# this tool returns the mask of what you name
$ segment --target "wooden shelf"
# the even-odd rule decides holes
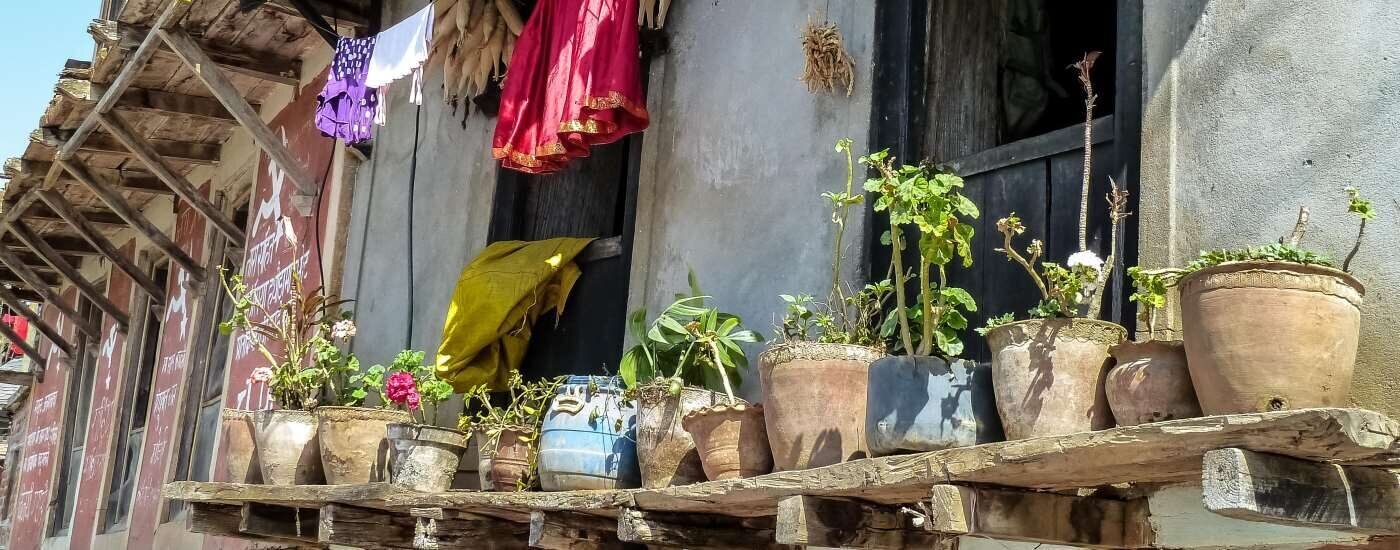
[[[1120,542],[1099,547],[1152,546],[1144,515],[1130,505],[1139,496],[1130,487],[1170,483],[1201,483],[1203,461],[1210,450],[1237,449],[1308,465],[1339,463],[1384,475],[1384,468],[1400,468],[1400,424],[1378,413],[1356,409],[1315,409],[1283,412],[1209,417],[907,455],[864,459],[811,470],[781,472],[753,478],[650,490],[589,491],[548,493],[502,493],[459,491],[432,494],[409,491],[389,484],[341,486],[273,486],[224,483],[178,482],[165,485],[163,496],[202,505],[222,506],[225,514],[250,503],[316,511],[330,505],[373,511],[392,517],[437,516],[447,519],[503,521],[524,525],[533,519],[542,527],[592,522],[595,535],[599,518],[617,518],[628,538],[675,535],[667,526],[682,530],[707,529],[718,538],[730,531],[773,536],[792,542],[794,517],[805,517],[799,539],[815,545],[834,528],[811,525],[817,506],[842,505],[864,510],[867,524],[841,528],[857,530],[906,520],[919,524],[958,525],[964,530],[976,527],[948,521],[949,510],[937,511],[937,506],[973,506],[978,498],[937,498],[938,494],[958,495],[955,485],[1005,500],[1019,493],[1035,499],[1074,498],[1087,501],[1064,504],[1110,512],[1116,524],[1103,528]],[[1066,543],[1069,535],[1050,528],[1046,532],[1001,534],[1009,539]],[[902,547],[887,537],[863,547]],[[1390,534],[1373,520],[1367,533]],[[207,532],[222,522],[190,526]],[[322,529],[332,525],[323,512],[319,521]],[[665,543],[660,538],[632,542]],[[387,540],[377,542],[383,547],[396,547]],[[755,540],[756,547],[776,542]],[[1111,486],[1111,491],[1083,491]]]

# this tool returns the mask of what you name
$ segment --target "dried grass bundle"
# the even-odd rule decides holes
[[[844,84],[847,98],[853,93],[854,77],[854,60],[844,49],[844,42],[839,27],[833,22],[815,24],[810,17],[802,35],[802,41],[805,58],[804,70],[801,79],[812,93],[816,93],[823,90],[836,93],[840,85]]]
[[[428,67],[432,68],[441,63],[444,71],[444,101],[452,105],[463,99],[469,99],[484,92],[491,78],[502,78],[513,51],[515,40],[523,30],[524,20],[512,0],[435,0],[436,20]]]

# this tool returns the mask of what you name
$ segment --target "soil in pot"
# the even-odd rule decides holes
[[[522,486],[521,480],[529,478],[534,464],[533,450],[531,444],[522,440],[523,432],[515,430],[503,430],[500,434],[495,450],[492,454],[490,472],[492,486],[496,492],[515,492],[530,489]]]
[[[924,452],[1005,440],[995,403],[990,366],[960,359],[951,361],[931,356],[892,356],[882,358],[871,365],[869,377],[866,432],[869,449],[877,456],[911,452]]]
[[[1305,408],[1347,406],[1357,353],[1363,285],[1346,272],[1321,266],[1270,262],[1236,262],[1201,269],[1183,278],[1180,283],[1183,334],[1191,377],[1204,414],[1213,415],[1272,411]]]
[[[682,425],[683,416],[718,403],[725,399],[722,394],[701,388],[682,388],[680,395],[671,395],[665,385],[642,387],[637,400],[637,445],[642,485],[649,489],[707,481],[699,453],[691,436]]]
[[[1109,372],[1106,383],[1106,396],[1118,426],[1130,426],[1168,420],[1199,417],[1201,410],[1190,377],[1183,343],[1179,341],[1159,341],[1133,342],[1129,341],[1113,346],[1110,350],[1116,364]]]
[[[262,484],[262,476],[257,458],[255,439],[253,433],[253,424],[250,418],[254,411],[225,408],[221,412],[222,430],[224,439],[222,448],[225,455],[225,480],[234,483]]]
[[[543,418],[539,445],[538,472],[542,491],[627,489],[640,487],[636,442],[636,408],[634,402],[623,397],[624,389],[620,378],[611,377],[570,376],[557,390]]]
[[[327,482],[332,485],[380,482],[387,480],[390,446],[385,437],[387,426],[392,423],[411,423],[411,416],[405,411],[356,407],[322,406],[315,410],[318,426],[321,458]]]
[[[462,455],[466,450],[467,434],[456,430],[434,426],[403,423],[392,423],[387,426],[386,437],[392,447],[390,481],[396,485],[417,491],[428,492],[443,492],[451,488]]]
[[[258,460],[264,483],[272,485],[311,485],[324,484],[324,477],[317,433],[317,420],[311,412],[299,410],[267,410],[254,412],[251,416]]]
[[[683,419],[684,428],[689,432],[696,443],[706,476],[710,481],[752,477],[768,473],[773,469],[773,459],[769,445],[762,406],[737,403],[733,405],[722,404],[704,408],[686,415]]]
[[[1126,339],[1126,330],[1115,324],[1098,320],[1056,318],[1026,320],[999,326],[986,333],[991,352],[993,383],[997,406],[1007,438],[1013,440],[1099,430],[1113,427],[1114,423],[1104,390],[1106,376],[1113,362],[1108,349]]]
[[[870,364],[884,355],[880,351],[867,347],[839,344],[792,343],[775,346],[759,356],[759,372],[762,384],[764,415],[776,471],[798,470],[835,464],[868,456],[865,433],[867,392]]]

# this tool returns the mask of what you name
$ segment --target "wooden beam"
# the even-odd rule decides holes
[[[370,10],[368,4],[362,1],[345,1],[309,0],[308,4],[317,10],[317,12],[337,27],[347,27],[351,29],[358,29],[367,28],[369,20],[368,14]],[[292,0],[271,0],[263,5],[264,9],[271,9],[289,15],[302,18],[301,14],[295,7]]]
[[[206,43],[200,43],[199,46],[211,60],[212,65],[222,70],[266,81],[295,87],[300,85],[301,61],[294,59],[277,59],[251,52],[244,52],[220,48]],[[108,43],[114,39],[116,46],[124,50],[143,45],[152,34],[149,28],[120,24],[113,27],[104,25],[96,30],[95,38],[101,42]],[[174,50],[168,43],[162,43],[156,54],[165,57],[179,57],[179,52]]]
[[[77,211],[82,214],[89,224],[95,227],[103,227],[113,229],[125,229],[127,225],[124,220],[109,211],[95,210]],[[37,222],[62,222],[66,221],[59,213],[48,207],[36,204],[21,216],[21,219]]]
[[[120,190],[138,193],[164,195],[174,195],[173,191],[152,174],[138,171],[89,168],[91,173],[106,185],[120,188]],[[56,164],[48,161],[36,161],[12,158],[7,162],[5,176],[11,180],[11,185],[32,178],[45,176]],[[56,180],[56,183],[81,183],[58,168],[64,175]]]
[[[221,145],[215,144],[154,139],[144,140],[147,148],[162,158],[188,164],[211,165],[216,164],[219,160]],[[84,152],[129,156],[135,156],[134,152],[121,141],[112,136],[101,134],[92,134],[79,145],[79,151]],[[68,141],[72,131],[53,128],[42,128],[35,131],[38,139],[37,143],[54,148],[62,148]],[[116,114],[98,115],[115,118]]]
[[[1091,548],[1139,548],[1152,546],[1152,529],[1147,520],[1145,500],[1126,501],[1048,493],[950,485],[934,485],[930,501],[924,506],[926,515],[925,529],[952,536],[968,535],[1001,540],[1067,545]]]
[[[34,373],[28,372],[23,372],[7,370],[0,370],[0,384],[6,384],[18,386],[31,387],[34,382],[36,377]]]
[[[177,115],[205,119],[211,122],[237,123],[216,100],[208,97],[187,95],[158,90],[127,88],[116,102],[115,108],[119,111],[156,114],[161,115]],[[96,106],[96,100],[102,96],[107,87],[92,82],[86,78],[62,78],[55,87],[55,91],[64,97],[83,105]]]
[[[66,301],[52,288],[43,282],[36,273],[19,259],[17,254],[6,247],[0,246],[0,262],[5,264],[27,281],[31,289],[39,293],[46,304],[57,309],[73,323],[79,331],[91,338],[100,340],[102,336],[99,328],[92,324],[77,312],[75,308]]]
[[[415,521],[411,517],[389,514],[384,512],[340,504],[328,504],[321,507],[317,532],[317,542],[322,545],[337,545],[384,548],[397,546],[402,547],[411,547],[414,536]]]
[[[120,252],[115,245],[96,229],[84,214],[80,212],[59,193],[52,190],[38,190],[40,198],[64,220],[68,222],[85,239],[125,273],[157,303],[165,304],[165,288],[155,281],[129,258]]]
[[[804,496],[792,496],[779,500],[775,539],[780,544],[842,548],[888,549],[921,548],[952,550],[956,548],[956,538],[930,532],[915,524],[918,516],[903,512],[894,507],[873,505],[853,500]]]
[[[71,284],[91,302],[114,320],[120,329],[125,333],[129,320],[127,314],[107,298],[104,292],[85,279],[78,269],[62,258],[59,253],[21,221],[9,221],[10,231],[21,241],[40,255],[47,263],[53,267]]]
[[[42,316],[22,302],[20,298],[9,289],[0,286],[0,302],[28,320],[41,334],[60,349],[63,353],[70,356],[74,355],[75,349],[58,330],[46,321]]]
[[[1204,505],[1212,512],[1235,519],[1373,535],[1400,535],[1400,473],[1377,468],[1348,466],[1307,461],[1233,448],[1208,451],[1203,458],[1202,483]]]
[[[189,503],[189,513],[186,520],[186,530],[193,533],[237,538],[242,536],[239,530],[241,519],[242,506],[235,504],[209,503],[198,503]]]
[[[618,513],[617,538],[624,542],[685,548],[689,550],[718,550],[736,548],[783,548],[774,539],[774,531],[771,518],[739,518],[702,514],[678,514],[645,511],[633,508],[624,508]]]
[[[122,121],[114,116],[98,114],[99,120],[108,131],[127,147],[159,178],[210,222],[234,244],[241,247],[245,239],[243,231],[202,193],[164,162],[163,157]]]
[[[0,335],[11,344],[21,349],[23,353],[31,359],[35,365],[34,370],[34,375],[41,378],[46,367],[46,360],[43,355],[26,340],[18,335],[14,330],[4,323],[0,323]]]
[[[570,512],[554,512],[532,511],[530,522],[529,547],[547,550],[622,550],[625,546],[617,537],[617,521],[602,517]]]
[[[40,278],[44,286],[55,287],[62,285],[57,274],[52,272],[48,266],[42,266],[43,271],[41,273],[38,267],[29,260],[22,260],[32,269],[36,271],[35,275]],[[0,282],[8,283],[27,288],[30,286],[29,282],[10,269],[0,269]],[[26,257],[33,255],[28,253],[22,253],[21,256]],[[42,263],[42,261],[36,258],[35,261]]]
[[[142,214],[128,203],[119,192],[98,182],[80,161],[60,161],[61,166],[106,203],[114,212],[166,254],[174,262],[191,275],[191,279],[197,282],[202,282],[206,275],[205,269],[197,264],[191,257]]]
[[[245,503],[242,507],[238,532],[314,545],[318,544],[317,533],[319,522],[319,513],[317,509],[293,508],[252,503]]]
[[[319,192],[319,188],[313,176],[287,148],[281,140],[267,125],[222,72],[215,66],[209,57],[189,35],[178,29],[161,29],[157,32],[181,59],[201,80],[212,93],[250,134],[253,140],[270,158],[276,165],[287,173],[295,187],[293,203],[303,215],[308,215],[314,198]]]
[[[101,252],[88,245],[80,236],[48,234],[42,238],[48,246],[67,259],[75,259],[80,262],[82,257],[91,257],[100,256]],[[28,246],[16,239],[7,237],[0,240],[3,245],[13,249],[24,250]],[[12,221],[22,221],[22,216],[17,219]]]

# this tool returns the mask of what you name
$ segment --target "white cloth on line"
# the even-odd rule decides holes
[[[385,88],[389,83],[412,74],[413,78],[410,101],[415,104],[422,104],[422,68],[427,60],[432,36],[434,7],[430,2],[425,8],[380,33],[377,37],[375,47],[369,63],[365,85],[372,88]]]

